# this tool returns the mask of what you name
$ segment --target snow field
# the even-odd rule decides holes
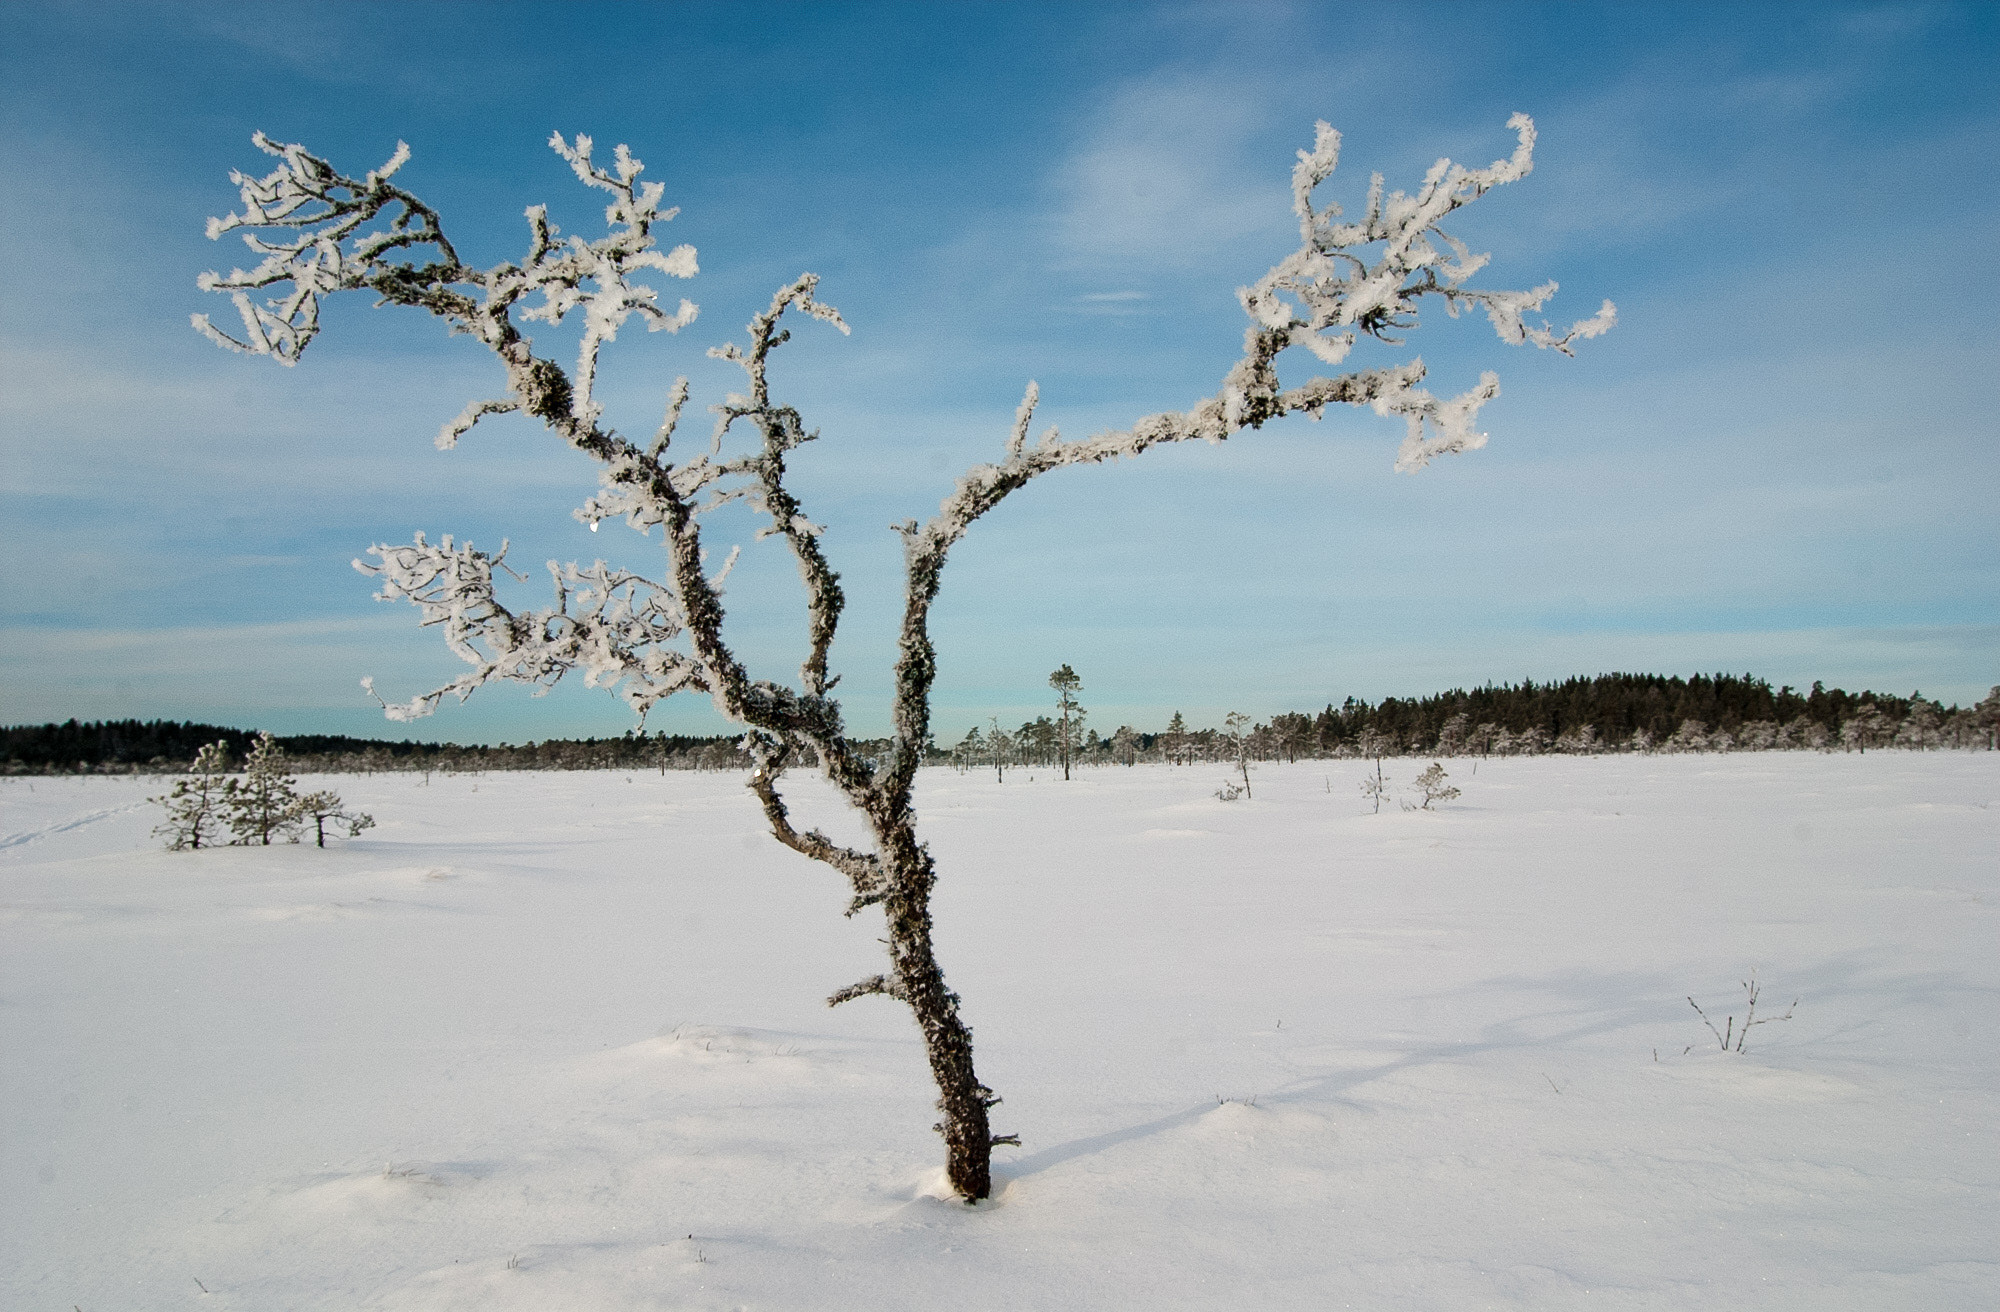
[[[580,774],[341,778],[332,784],[381,827],[339,847],[157,851],[158,780],[0,780],[0,1303],[19,1308],[607,1308],[1986,1308],[2000,1303],[2000,807],[2000,755],[1874,753],[1446,761],[1465,797],[1435,813],[1366,813],[1353,761],[1261,767],[1253,800],[1216,801],[1224,767],[1092,769],[1065,785],[1044,772],[925,772],[919,800],[939,869],[938,952],[975,1028],[982,1077],[1001,1093],[998,1196],[976,1209],[943,1198],[929,1082],[906,1011],[878,997],[827,1010],[825,995],[881,968],[874,913],[845,920],[842,881],[772,842],[736,775]],[[1684,999],[1737,1020],[1753,966],[1773,1022],[1725,1056]],[[859,836],[824,786],[793,779],[795,819]],[[1426,762],[1386,763],[1398,786]]]

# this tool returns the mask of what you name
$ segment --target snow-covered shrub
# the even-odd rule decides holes
[[[1709,733],[1707,725],[1700,719],[1686,718],[1662,745],[1664,749],[1673,752],[1702,752],[1709,749]]]
[[[259,263],[200,283],[233,299],[241,337],[194,316],[195,327],[222,346],[295,364],[319,331],[321,297],[363,289],[383,304],[420,309],[491,352],[504,374],[504,395],[470,403],[437,432],[438,446],[453,447],[488,415],[522,412],[601,465],[599,490],[575,514],[592,525],[620,517],[639,532],[662,531],[666,569],[657,579],[603,564],[552,566],[554,604],[518,611],[495,590],[504,556],[445,536],[371,548],[381,598],[408,600],[472,669],[451,683],[384,710],[406,722],[498,680],[549,686],[569,672],[619,692],[640,714],[676,692],[699,692],[746,732],[751,784],[777,841],[843,874],[854,893],[850,911],[880,904],[888,920],[889,969],[833,995],[832,1002],[881,993],[913,1008],[939,1088],[949,1181],[968,1199],[990,1193],[991,1108],[997,1099],[974,1075],[970,1035],[932,949],[933,858],[917,834],[911,791],[930,736],[930,696],[938,664],[928,624],[949,552],[976,521],[1035,478],[1062,468],[1136,456],[1155,446],[1195,440],[1217,443],[1280,418],[1349,404],[1404,421],[1398,471],[1485,445],[1477,413],[1500,390],[1494,373],[1449,400],[1427,392],[1421,359],[1280,383],[1277,360],[1292,347],[1335,369],[1363,338],[1400,344],[1430,297],[1449,314],[1483,313],[1503,340],[1564,352],[1613,326],[1612,304],[1563,332],[1530,320],[1557,291],[1554,281],[1520,292],[1470,286],[1487,260],[1440,226],[1464,205],[1531,172],[1534,124],[1515,114],[1513,153],[1481,169],[1437,161],[1414,193],[1385,191],[1378,174],[1356,219],[1315,198],[1337,165],[1341,136],[1323,122],[1291,174],[1300,246],[1238,295],[1248,321],[1243,350],[1214,393],[1187,411],[1150,414],[1129,428],[1066,441],[1053,428],[1028,443],[1040,391],[1030,381],[998,458],[971,465],[928,522],[902,522],[905,575],[892,697],[893,736],[879,753],[849,737],[828,665],[845,597],[787,470],[788,454],[819,435],[769,391],[769,356],[790,338],[786,314],[849,330],[808,273],[780,289],[741,340],[710,351],[743,369],[746,389],[721,400],[712,449],[686,458],[670,448],[690,391],[684,377],[669,390],[664,421],[650,440],[630,440],[605,424],[594,390],[601,349],[633,316],[672,333],[695,321],[693,303],[666,311],[644,275],[695,276],[693,247],[658,251],[655,230],[676,215],[624,145],[603,165],[588,137],[549,141],[583,185],[608,196],[605,236],[562,236],[541,205],[527,210],[528,245],[521,259],[482,269],[463,262],[436,211],[392,180],[411,156],[401,142],[385,165],[357,179],[297,145],[252,137],[279,164],[263,178],[234,173],[244,209],[209,223],[210,237],[240,229]],[[793,555],[804,582],[808,652],[795,685],[751,677],[729,640],[721,600],[728,562],[712,573],[702,529],[707,513],[730,502],[748,505]],[[796,831],[778,785],[794,763],[816,767],[868,823],[871,850],[840,846],[816,830]],[[538,351],[527,329],[580,324],[573,365]],[[747,428],[750,450],[725,455],[725,441]]]
[[[1241,713],[1232,711],[1225,716],[1225,731],[1231,747],[1231,753],[1238,768],[1241,780],[1240,791],[1246,798],[1252,796],[1249,774],[1249,755],[1250,747],[1245,730],[1251,725],[1251,718]]]
[[[1380,756],[1374,758],[1374,768],[1373,773],[1364,777],[1360,785],[1360,790],[1365,798],[1371,802],[1373,814],[1379,814],[1382,801],[1388,794],[1388,781],[1382,773]]]
[[[213,838],[222,825],[225,805],[235,780],[229,778],[228,743],[218,740],[199,749],[188,775],[176,780],[169,793],[147,799],[165,806],[168,818],[153,830],[154,835],[165,839],[170,850],[196,849],[213,845]]]
[[[1433,802],[1454,800],[1462,794],[1460,789],[1445,783],[1447,776],[1440,763],[1434,762],[1416,777],[1412,784],[1412,790],[1420,796],[1420,809],[1429,810]]]
[[[317,846],[324,848],[328,823],[346,827],[348,837],[352,838],[375,825],[373,817],[365,813],[347,811],[341,796],[329,790],[320,790],[303,795],[296,801],[295,812],[301,824],[310,820],[314,828]]]

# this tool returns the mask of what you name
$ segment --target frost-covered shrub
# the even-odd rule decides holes
[[[1414,779],[1412,788],[1420,797],[1420,809],[1429,810],[1433,802],[1454,800],[1461,795],[1461,790],[1445,783],[1447,776],[1440,763],[1434,762]]]
[[[1709,749],[1709,727],[1700,719],[1686,718],[1662,745],[1665,750],[1673,752],[1703,752]]]
[[[1388,780],[1383,776],[1380,757],[1374,759],[1374,769],[1371,774],[1364,777],[1360,785],[1360,790],[1364,797],[1371,802],[1372,813],[1379,814],[1382,801],[1388,793]]]
[[[309,820],[314,828],[317,847],[326,847],[326,831],[329,823],[347,828],[347,837],[351,838],[376,825],[373,817],[365,813],[347,811],[341,796],[329,790],[322,790],[306,794],[299,798],[294,808],[301,824]]]

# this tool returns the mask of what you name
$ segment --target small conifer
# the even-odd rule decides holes
[[[190,774],[177,780],[169,793],[147,799],[165,806],[168,818],[153,830],[154,835],[165,838],[170,850],[196,849],[213,844],[213,838],[222,821],[224,808],[235,781],[227,778],[229,767],[227,741],[219,740],[199,748]]]
[[[246,774],[239,780],[232,780],[224,801],[224,818],[232,834],[231,845],[270,845],[275,835],[297,843],[302,820],[295,780],[285,772],[284,751],[268,731],[260,732],[246,759]]]

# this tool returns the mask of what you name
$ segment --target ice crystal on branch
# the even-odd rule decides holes
[[[494,569],[505,570],[506,545],[493,555],[477,550],[471,543],[455,544],[449,534],[433,545],[419,532],[410,546],[377,545],[368,549],[378,563],[355,560],[355,568],[381,580],[378,600],[408,600],[419,609],[424,626],[442,627],[447,645],[474,669],[446,686],[385,710],[391,719],[407,722],[429,714],[444,697],[454,694],[462,701],[484,683],[500,680],[540,685],[543,692],[572,669],[582,669],[590,687],[614,687],[640,713],[678,690],[700,686],[699,668],[690,657],[668,645],[683,631],[674,607],[662,586],[597,561],[590,566],[548,564],[556,595],[553,606],[519,615],[500,602],[494,592]]]

